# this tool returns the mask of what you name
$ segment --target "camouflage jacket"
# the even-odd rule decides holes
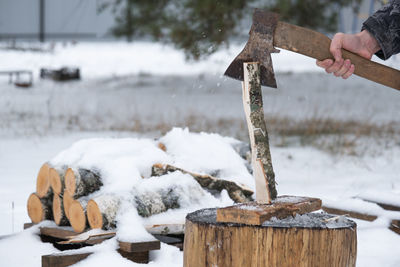
[[[400,0],[393,0],[379,10],[367,19],[363,24],[363,29],[365,29],[373,35],[378,42],[381,48],[382,49],[375,54],[382,59],[387,59],[391,57],[391,56],[400,52]]]

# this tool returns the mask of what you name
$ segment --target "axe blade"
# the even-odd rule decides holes
[[[249,33],[249,39],[240,54],[234,59],[225,72],[224,75],[239,80],[243,81],[244,77],[243,67],[243,63],[248,62],[260,62],[260,73],[261,85],[270,87],[277,88],[270,52],[271,53],[279,52],[279,50],[275,49],[273,45],[273,36],[279,17],[277,14],[262,10],[256,9],[253,15],[253,23]]]

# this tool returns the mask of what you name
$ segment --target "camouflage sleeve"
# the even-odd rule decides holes
[[[391,56],[400,52],[400,0],[393,0],[371,16],[363,23],[362,29],[365,29],[373,35],[378,42],[381,48],[381,50],[376,53],[377,56],[385,60],[391,57]]]

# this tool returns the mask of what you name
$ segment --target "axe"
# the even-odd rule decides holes
[[[279,21],[279,15],[266,11],[260,9],[256,9],[253,15],[253,22],[249,34],[249,39],[241,53],[237,56],[227,69],[225,73],[229,77],[243,81],[243,62],[258,62],[260,65],[260,73],[261,85],[267,86],[275,88],[277,87],[270,53],[280,52],[274,47],[277,47],[299,53],[319,60],[323,60],[329,58],[333,59],[329,49],[331,41],[328,37],[323,34],[301,27]],[[348,51],[342,49],[342,57],[345,59],[350,59],[355,66],[354,74],[367,79],[395,89],[400,90],[400,71],[366,59]]]

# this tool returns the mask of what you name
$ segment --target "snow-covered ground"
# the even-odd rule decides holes
[[[35,178],[41,165],[78,140],[96,137],[113,137],[158,138],[175,126],[188,126],[197,131],[211,131],[235,137],[247,136],[242,109],[240,83],[221,76],[225,68],[239,50],[241,46],[234,46],[198,63],[185,61],[183,55],[172,48],[150,43],[84,43],[66,47],[56,46],[54,53],[21,52],[0,50],[0,70],[11,69],[32,69],[35,74],[34,87],[25,91],[7,83],[7,77],[0,77],[0,235],[17,234],[5,239],[0,239],[0,266],[40,266],[40,255],[56,252],[55,248],[47,244],[42,244],[34,234],[38,229],[22,231],[22,224],[29,221],[26,210],[26,200],[35,187]],[[377,136],[359,137],[357,145],[380,153],[366,153],[358,156],[329,153],[314,147],[296,144],[282,145],[272,139],[271,152],[278,185],[279,194],[301,195],[319,197],[325,202],[345,205],[380,212],[381,218],[374,222],[356,221],[358,225],[358,267],[381,266],[400,266],[400,257],[396,249],[400,241],[400,236],[387,229],[389,221],[394,215],[376,207],[350,200],[354,196],[366,194],[400,195],[400,135],[396,132],[386,137]],[[309,119],[330,119],[341,122],[354,121],[379,127],[392,125],[395,130],[400,124],[400,92],[354,77],[345,81],[326,75],[315,66],[314,60],[282,51],[282,55],[274,55],[274,65],[277,75],[279,90],[264,88],[264,106],[267,119],[286,119],[294,123]],[[81,67],[83,81],[60,84],[36,79],[40,67],[74,65]],[[114,252],[116,244],[111,240],[97,248],[98,252],[76,266],[92,266],[108,263],[117,266],[136,266]],[[163,245],[160,252],[151,253],[152,266],[182,266],[182,253],[175,248]],[[395,57],[388,64],[399,69],[400,57]],[[16,256],[21,251],[25,251],[24,257]],[[334,134],[325,138],[337,138]]]

